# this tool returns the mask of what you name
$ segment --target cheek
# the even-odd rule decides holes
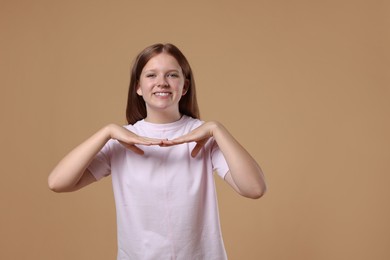
[[[144,94],[145,94],[149,91],[150,87],[149,88],[150,83],[148,82],[144,82],[146,81],[143,80],[139,81],[137,86],[136,93],[141,96]]]
[[[138,84],[136,92],[137,92],[137,94],[141,96],[145,94],[146,95],[150,88],[149,89],[148,85],[145,85],[145,82],[142,82]]]
[[[171,86],[175,88],[176,90],[181,91],[184,93],[186,90],[185,82],[183,81],[176,81],[172,82]]]

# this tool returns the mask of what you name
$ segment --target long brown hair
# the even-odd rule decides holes
[[[141,72],[148,61],[155,56],[163,52],[173,56],[177,61],[181,67],[185,78],[188,82],[188,89],[185,95],[180,98],[179,105],[179,113],[195,118],[200,118],[196,95],[195,83],[192,71],[188,61],[181,51],[174,45],[169,43],[165,44],[157,43],[146,48],[141,52],[139,53],[134,62],[131,73],[126,112],[127,120],[129,124],[133,124],[147,116],[146,105],[142,97],[137,94],[137,86],[140,79]]]

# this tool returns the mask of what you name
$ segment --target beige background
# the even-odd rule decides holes
[[[70,194],[55,194],[48,190],[46,180],[50,171],[63,155],[99,128],[110,122],[125,124],[125,106],[130,64],[136,54],[147,45],[158,42],[171,42],[180,47],[189,59],[195,74],[203,120],[219,119],[240,140],[261,164],[266,174],[269,190],[264,198],[254,201],[240,197],[217,179],[223,234],[230,259],[341,259],[390,259],[390,210],[389,206],[390,158],[390,75],[390,6],[388,1],[288,1],[188,1],[28,0],[0,0],[0,67],[1,105],[0,259],[114,259],[116,255],[116,229],[113,199],[109,178],[78,192]]]

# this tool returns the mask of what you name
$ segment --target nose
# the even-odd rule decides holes
[[[168,83],[165,76],[163,75],[162,75],[158,77],[157,80],[156,85],[160,87],[167,87],[168,85]]]

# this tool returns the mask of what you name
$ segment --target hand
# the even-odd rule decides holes
[[[196,157],[199,152],[211,137],[213,137],[213,132],[216,127],[218,127],[218,123],[214,122],[206,122],[197,128],[193,130],[187,134],[177,138],[170,140],[164,140],[162,145],[160,146],[171,146],[181,144],[183,143],[196,142],[196,144],[191,153],[191,157]]]
[[[110,124],[112,125],[109,125],[110,133],[111,138],[116,140],[125,147],[129,149],[138,154],[143,155],[144,151],[135,145],[144,145],[148,146],[153,145],[158,145],[162,146],[164,140],[162,139],[158,139],[139,136],[123,127],[114,124]]]

